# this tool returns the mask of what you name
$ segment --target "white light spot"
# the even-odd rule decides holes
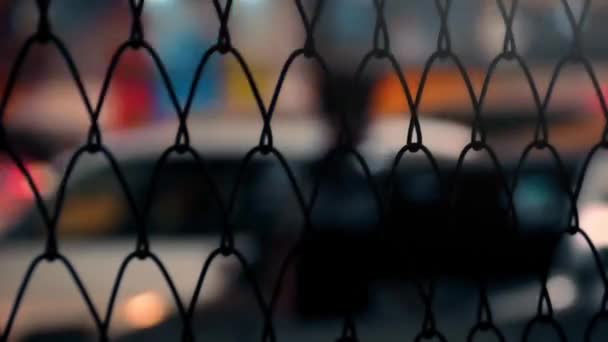
[[[601,203],[592,203],[581,208],[580,213],[580,225],[585,231],[598,249],[604,247],[608,247],[608,205]],[[583,248],[588,249],[586,245]]]
[[[548,281],[547,286],[550,294],[552,305],[555,310],[564,310],[569,308],[574,305],[576,301],[578,296],[578,292],[577,287],[575,283],[571,277],[564,275],[556,275],[551,277]]]

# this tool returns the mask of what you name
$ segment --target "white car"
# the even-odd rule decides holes
[[[135,249],[136,235],[134,220],[121,189],[106,158],[86,155],[80,159],[70,180],[58,228],[58,250],[73,266],[101,319],[105,320],[110,296],[121,262]],[[174,156],[161,174],[156,198],[150,212],[150,248],[164,264],[185,306],[189,304],[202,266],[209,254],[219,246],[220,219],[199,170],[193,162],[181,156]],[[28,284],[10,332],[10,341],[36,332],[53,331],[64,328],[82,329],[94,333],[94,319],[66,269],[61,263],[41,261]],[[123,279],[113,308],[109,331],[111,336],[119,336],[135,330],[155,326],[176,311],[176,303],[157,266],[149,260],[144,261],[134,260],[128,267]],[[216,180],[225,202],[233,183],[236,170],[246,152],[258,143],[262,126],[259,120],[231,120],[210,118],[189,121],[192,146],[207,162],[210,174]],[[147,195],[146,190],[156,162],[163,151],[175,141],[177,125],[174,121],[104,136],[103,143],[112,153],[123,173],[140,209]],[[0,241],[0,320],[2,329],[12,312],[17,292],[32,261],[44,251],[46,234],[37,209],[33,207],[29,215]],[[329,147],[330,138],[326,126],[317,120],[278,120],[273,123],[274,145],[285,155],[297,175],[300,163],[318,160]],[[360,148],[373,169],[386,167],[405,140],[407,119],[377,121],[370,128],[368,137]],[[425,142],[437,155],[453,158],[470,136],[467,126],[436,121],[423,122],[427,135]],[[198,305],[203,306],[221,297],[240,272],[235,258],[219,258],[207,275]],[[249,257],[255,258],[256,246],[249,232],[237,234],[236,246]],[[251,182],[246,182],[241,192],[251,192],[257,206],[270,199]],[[61,175],[74,150],[60,156],[55,163]],[[289,188],[274,186],[275,200],[283,201]],[[277,170],[260,167],[258,178],[272,177]],[[51,190],[45,199],[48,207],[53,207],[56,195]],[[239,215],[236,219],[247,220],[247,214]]]

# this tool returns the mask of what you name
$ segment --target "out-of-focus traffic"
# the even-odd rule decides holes
[[[416,336],[425,311],[412,280],[438,278],[436,305],[438,326],[449,335],[464,336],[477,317],[478,292],[474,278],[487,275],[494,318],[508,337],[519,338],[523,324],[535,314],[540,292],[538,273],[555,254],[548,284],[557,317],[575,337],[598,307],[603,289],[589,249],[580,238],[568,238],[556,246],[555,232],[566,226],[570,206],[549,153],[534,152],[523,169],[514,198],[520,221],[517,238],[509,231],[505,189],[489,158],[480,152],[467,156],[453,207],[447,206],[450,195],[441,195],[442,185],[450,184],[459,155],[472,136],[473,108],[457,67],[441,62],[429,75],[419,110],[424,141],[437,160],[443,176],[436,180],[430,164],[421,155],[407,156],[397,169],[393,191],[386,199],[385,226],[379,227],[379,209],[362,170],[352,158],[338,158],[325,174],[311,219],[317,231],[286,276],[275,314],[277,335],[289,341],[335,338],[339,333],[345,288],[357,284],[356,314],[363,340],[390,341]],[[383,195],[395,155],[405,143],[410,115],[401,84],[388,63],[373,61],[356,89],[351,78],[365,53],[372,48],[375,16],[372,1],[329,1],[315,32],[318,51],[326,58],[336,80],[329,85],[314,62],[296,61],[286,78],[272,123],[275,147],[284,154],[307,201],[322,170],[322,161],[337,139],[332,119],[350,103],[349,114],[357,131],[357,146],[370,167],[372,180]],[[50,209],[56,204],[57,192],[71,154],[86,141],[90,120],[63,60],[51,47],[37,46],[26,62],[3,119],[8,138]],[[121,262],[136,246],[136,223],[111,167],[103,157],[87,155],[80,160],[70,181],[58,227],[60,251],[72,262],[103,318]],[[149,182],[160,155],[175,142],[179,121],[152,58],[139,51],[129,51],[119,63],[100,116],[103,143],[114,155],[140,208],[149,198]],[[219,245],[223,218],[195,161],[176,155],[163,170],[148,218],[151,247],[167,268],[183,303],[189,302],[205,259]],[[213,57],[203,74],[188,120],[191,143],[204,159],[224,201],[230,198],[243,156],[259,142],[263,122],[240,66],[233,59]],[[247,256],[264,295],[271,296],[283,260],[297,240],[305,222],[283,166],[271,157],[257,156],[245,174],[230,218],[236,230],[236,245]],[[5,146],[0,147],[0,328],[3,332],[28,264],[45,248],[46,231],[30,187]],[[290,52],[304,44],[305,38],[295,6],[290,1],[236,0],[230,20],[231,39],[247,61],[264,101],[270,101],[279,73]],[[206,49],[217,41],[218,23],[211,1],[148,0],[144,12],[145,38],[157,49],[181,102],[186,100],[197,64]],[[53,3],[53,29],[73,53],[88,93],[96,101],[112,54],[129,35],[131,23],[127,1],[57,1]],[[11,330],[11,341],[95,340],[94,322],[67,271],[56,264],[43,264],[34,274]],[[111,313],[110,336],[118,340],[165,341],[181,334],[181,323],[175,300],[157,267],[147,261],[130,264]],[[567,66],[561,74],[546,114],[551,142],[559,150],[571,183],[579,176],[583,156],[599,141],[605,121],[595,91],[582,67]],[[538,116],[525,75],[511,62],[498,67],[481,113],[489,142],[501,161],[509,186],[524,147],[533,139]],[[240,341],[258,340],[264,323],[242,270],[234,259],[224,259],[209,272],[195,314],[196,335],[213,340]],[[530,65],[538,88],[544,95],[557,62],[572,40],[567,18],[557,1],[522,1],[512,28],[521,53]],[[505,26],[493,1],[455,1],[450,16],[452,47],[464,62],[476,92],[480,92],[489,63],[502,49]],[[439,19],[431,1],[387,1],[387,14],[392,48],[415,95],[427,59],[436,47]],[[592,162],[578,204],[581,223],[604,257],[608,250],[608,203],[607,156],[600,152]],[[34,1],[0,3],[1,30],[0,92],[4,86],[21,42],[37,27]],[[595,1],[584,29],[585,48],[604,90],[608,69],[602,23],[608,19],[608,6]],[[376,243],[380,227],[385,229],[391,246]]]

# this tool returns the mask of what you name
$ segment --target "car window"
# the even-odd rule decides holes
[[[161,169],[149,210],[148,227],[150,234],[166,235],[215,234],[221,229],[222,219],[216,199],[199,166],[191,161],[175,161],[167,164]],[[58,230],[62,238],[105,237],[132,235],[136,233],[136,220],[130,209],[120,186],[109,165],[89,172],[70,182],[60,219]],[[233,219],[235,223],[256,222],[277,216],[273,210],[281,210],[273,206],[268,206],[266,199],[275,203],[284,201],[281,197],[286,195],[287,186],[275,181],[278,170],[267,162],[254,160],[244,174]],[[122,163],[120,166],[140,211],[149,195],[148,188],[156,160],[135,160]],[[206,160],[207,171],[215,183],[223,201],[227,202],[242,160],[226,159]],[[44,236],[45,229],[36,208],[31,208],[28,215],[12,230],[10,236],[22,238]]]

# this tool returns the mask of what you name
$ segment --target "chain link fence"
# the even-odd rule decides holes
[[[24,43],[12,67],[0,104],[0,115],[4,115],[27,57],[34,45],[53,45],[63,58],[89,116],[90,126],[87,139],[71,157],[60,184],[54,208],[49,206],[6,132],[3,119],[0,125],[0,139],[12,161],[27,179],[46,228],[46,242],[44,252],[33,259],[27,269],[2,332],[0,341],[8,341],[32,277],[40,265],[48,262],[57,263],[65,267],[79,291],[95,324],[99,341],[109,341],[115,302],[128,266],[136,260],[148,260],[154,263],[165,280],[174,299],[182,329],[181,341],[196,340],[193,324],[196,302],[204,295],[203,284],[212,265],[220,258],[235,258],[241,266],[254,293],[264,328],[259,332],[261,341],[280,341],[274,327],[275,311],[288,269],[302,253],[310,253],[309,240],[317,232],[312,218],[324,172],[320,172],[310,197],[306,195],[281,148],[273,139],[273,120],[284,82],[296,60],[307,59],[316,62],[328,83],[333,81],[332,70],[317,48],[316,28],[324,12],[324,5],[331,0],[294,1],[305,35],[302,47],[292,52],[284,63],[269,103],[265,102],[246,60],[231,40],[230,23],[233,1],[212,0],[219,23],[217,42],[203,54],[192,78],[189,94],[185,101],[180,101],[167,70],[154,47],[146,39],[146,30],[141,20],[146,1],[130,0],[131,34],[116,50],[109,65],[99,94],[95,97],[88,93],[72,54],[59,36],[54,33],[49,13],[53,0],[37,0],[38,28]],[[324,163],[325,169],[332,168],[334,159],[346,156],[354,157],[365,176],[378,212],[377,239],[368,243],[377,244],[384,253],[400,246],[390,239],[388,219],[397,170],[403,160],[414,154],[422,155],[428,161],[449,207],[456,206],[465,159],[472,153],[482,152],[487,154],[507,196],[508,238],[517,239],[519,222],[513,197],[518,188],[520,174],[531,154],[541,151],[552,158],[569,203],[569,220],[560,230],[556,239],[583,238],[592,254],[605,296],[597,304],[596,313],[586,324],[583,339],[588,341],[604,339],[596,333],[597,327],[608,319],[608,281],[603,261],[592,240],[579,223],[578,199],[585,181],[585,175],[596,154],[608,148],[608,126],[595,146],[586,154],[582,168],[572,182],[558,151],[552,144],[546,115],[561,73],[570,64],[581,65],[595,91],[604,115],[608,115],[608,108],[592,63],[583,52],[583,30],[592,0],[584,1],[581,12],[577,14],[566,0],[560,0],[572,32],[571,44],[553,70],[546,93],[540,91],[529,65],[519,52],[513,28],[519,4],[519,0],[495,0],[505,27],[502,50],[488,66],[481,90],[477,92],[466,67],[454,51],[450,33],[450,13],[454,0],[433,0],[440,25],[434,53],[427,58],[418,88],[407,83],[406,70],[393,54],[388,26],[385,17],[386,0],[370,0],[375,8],[374,40],[352,76],[353,92],[372,61],[386,63],[398,79],[410,113],[409,127],[403,134],[403,146],[395,156],[387,182],[381,186],[375,182],[367,162],[357,149],[357,136],[347,109],[335,118],[339,133],[335,149],[328,154]],[[125,256],[116,276],[107,307],[103,310],[95,305],[73,262],[63,254],[57,228],[67,193],[67,185],[78,161],[87,154],[99,154],[107,160],[126,197],[128,208],[136,219],[137,232],[133,251]],[[104,131],[100,128],[99,119],[116,69],[123,55],[130,50],[136,50],[151,57],[161,77],[178,120],[174,143],[159,156],[149,186],[145,203],[138,203],[133,195],[120,164],[104,143]],[[161,170],[175,154],[194,159],[199,168],[200,181],[209,185],[218,208],[222,224],[220,243],[206,260],[201,260],[201,269],[192,298],[183,301],[169,271],[150,243],[148,230],[152,204]],[[196,91],[209,60],[215,55],[232,56],[238,62],[257,106],[262,124],[258,144],[243,156],[235,185],[228,199],[223,198],[208,170],[204,157],[191,144],[191,132],[188,121]],[[248,260],[235,239],[232,218],[240,185],[251,161],[260,156],[277,160],[286,176],[303,218],[300,238],[282,262],[271,296],[265,296],[257,282]],[[466,89],[472,109],[473,120],[469,143],[463,148],[453,172],[447,177],[424,142],[425,130],[418,116],[428,77],[440,60],[455,65]],[[513,179],[508,179],[497,155],[488,140],[484,122],[484,104],[497,67],[503,63],[515,63],[524,76],[535,106],[536,124],[533,138],[522,152]],[[548,259],[537,275],[540,286],[536,313],[525,326],[521,340],[528,342],[539,325],[554,330],[561,341],[568,341],[567,334],[555,315],[548,287],[552,262]],[[501,309],[490,304],[487,279],[483,275],[476,278],[478,298],[477,322],[472,323],[466,340],[473,341],[491,333],[498,341],[507,341],[500,327],[493,321],[493,313]],[[433,276],[416,283],[424,308],[424,320],[415,341],[434,340],[446,341],[461,337],[445,336],[434,308],[435,290],[438,280]],[[358,341],[356,309],[346,300],[342,307],[343,327],[338,341]],[[341,289],[347,298],[357,296],[357,272],[366,273],[355,266],[351,285]],[[482,261],[488,249],[478,248],[474,260]],[[366,249],[360,251],[369,264],[376,260]],[[331,253],[340,254],[343,246],[333,243]],[[408,227],[408,222],[402,222],[399,228],[422,230],[426,227]],[[445,227],[450,230],[463,230],[467,227]]]

